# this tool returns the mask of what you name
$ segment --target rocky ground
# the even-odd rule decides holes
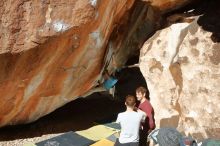
[[[10,141],[2,141],[0,142],[0,146],[24,146],[26,144],[30,144],[39,142],[44,140],[49,139],[51,138],[59,135],[63,133],[58,133],[60,134],[51,134],[43,135],[39,137],[29,138],[22,139],[18,139]]]

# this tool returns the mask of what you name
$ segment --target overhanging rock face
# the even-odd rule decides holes
[[[149,3],[151,3],[149,4],[156,8],[162,12],[164,12],[176,9],[182,7],[182,6],[187,4],[193,1],[196,1],[194,0],[141,0]]]
[[[39,118],[85,93],[93,87],[100,76],[101,71],[103,67],[103,62],[109,38],[113,30],[125,14],[128,13],[134,2],[133,0],[113,1],[93,1],[83,0],[61,1],[31,1],[19,0],[15,2],[5,1],[0,1],[0,15],[1,19],[0,28],[0,54],[0,97],[2,102],[0,102],[0,125],[23,123],[33,121]]]
[[[138,50],[142,44],[152,33],[156,29],[155,25],[160,16],[154,12],[154,8],[144,1],[132,0],[71,0],[67,1],[63,0],[58,1],[54,0],[32,1],[24,0],[10,1],[2,0],[0,3],[0,96],[0,126],[31,122],[47,114],[86,93],[95,86],[97,82],[101,77],[103,70],[107,68],[111,72],[124,65],[128,57]],[[163,7],[163,10],[171,9],[170,5],[161,4],[154,7]],[[184,3],[177,1],[172,7],[178,6]]]

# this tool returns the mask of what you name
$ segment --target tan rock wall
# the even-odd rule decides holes
[[[204,30],[198,25],[196,20],[191,23],[180,23],[174,24],[162,30],[155,32],[157,33],[146,42],[141,50],[140,63],[140,67],[149,87],[151,102],[155,109],[155,115],[157,127],[162,127],[169,126],[176,127],[181,131],[187,135],[191,135],[199,139],[203,139],[208,137],[219,138],[220,128],[220,83],[220,69],[219,71],[220,63],[219,55],[220,44],[212,41],[211,37],[212,33]]]

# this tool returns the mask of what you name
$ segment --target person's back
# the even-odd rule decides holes
[[[126,102],[125,103],[127,107],[127,109],[125,112],[119,113],[116,122],[121,124],[121,131],[120,136],[118,142],[117,140],[115,146],[119,146],[121,145],[125,146],[127,145],[138,146],[139,142],[139,133],[141,122],[143,122],[145,120],[145,116],[144,112],[137,112],[133,110],[135,106],[135,97],[131,96],[127,96],[126,98]]]
[[[120,144],[121,143],[138,142],[139,140],[139,131],[141,122],[143,119],[143,114],[138,112],[132,111],[125,111],[127,112],[120,113],[116,122],[120,123],[121,127],[121,131],[119,139]]]

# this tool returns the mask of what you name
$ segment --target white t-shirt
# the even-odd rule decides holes
[[[139,133],[141,122],[144,122],[146,115],[145,116],[144,112],[126,111],[125,112],[119,113],[117,118],[116,123],[120,123],[121,127],[121,131],[119,139],[119,142],[122,143],[138,142],[139,140]]]

